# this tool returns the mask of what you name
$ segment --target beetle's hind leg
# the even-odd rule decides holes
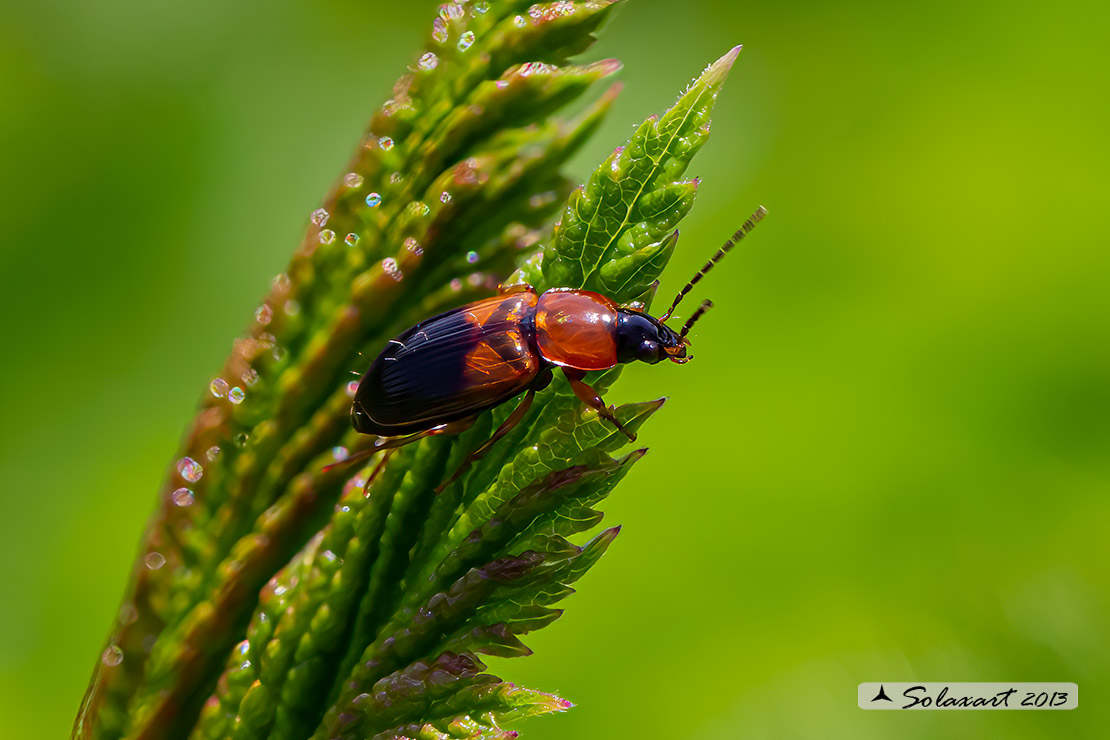
[[[390,451],[428,437],[444,434],[458,434],[472,426],[477,417],[472,416],[461,420],[440,425],[427,430],[404,436],[376,438],[370,447],[359,451],[343,460],[327,465],[321,470],[325,473],[365,459],[383,450]],[[388,459],[387,455],[383,457],[382,462]]]
[[[595,389],[583,381],[586,372],[569,368],[563,368],[564,374],[576,396],[589,407],[597,410],[600,416],[610,422],[615,428],[626,436],[631,442],[635,442],[637,438],[636,434],[626,429],[616,417],[613,409],[606,404]]]
[[[533,403],[537,391],[543,389],[550,381],[550,373],[548,372],[547,381],[534,384],[527,392],[517,407],[510,415],[497,429],[490,438],[466,457],[452,475],[435,489],[436,494],[442,493],[448,487],[457,480],[469,469],[471,465],[480,460],[490,451],[496,442],[502,438],[521,422]]]

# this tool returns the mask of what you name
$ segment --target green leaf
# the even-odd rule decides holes
[[[349,427],[350,381],[393,335],[431,315],[486,295],[512,270],[539,288],[574,286],[597,290],[624,302],[649,293],[677,245],[676,225],[692,206],[698,184],[681,176],[708,133],[709,114],[737,49],[710,67],[662,117],[650,119],[577,190],[560,170],[606,115],[619,88],[613,85],[572,121],[554,115],[620,68],[614,60],[577,66],[567,59],[587,48],[613,2],[535,4],[505,1],[441,5],[427,46],[376,114],[344,173],[311,219],[304,240],[209,387],[168,473],[120,612],[73,729],[77,738],[507,737],[501,722],[569,708],[562,698],[514,686],[486,673],[476,655],[519,656],[531,652],[520,637],[558,618],[557,605],[614,541],[615,527],[577,545],[572,539],[601,523],[598,506],[645,452],[620,453],[626,438],[577,400],[560,378],[539,394],[523,420],[450,486],[440,487],[512,412],[512,402],[481,415],[466,433],[428,438],[385,454]],[[615,412],[628,429],[639,429],[663,404],[656,401],[623,406]],[[361,451],[373,452],[362,466],[330,468],[328,464]],[[602,391],[619,376],[614,370],[594,383]]]

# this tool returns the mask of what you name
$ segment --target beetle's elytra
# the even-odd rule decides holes
[[[463,467],[479,457],[524,416],[536,392],[551,383],[553,369],[561,369],[576,395],[634,441],[635,435],[624,429],[600,396],[582,380],[587,372],[608,369],[618,364],[639,361],[653,364],[668,359],[681,364],[689,360],[687,333],[712,303],[705,301],[678,332],[665,324],[692,287],[767,214],[761,206],[677,295],[667,313],[658,319],[629,307],[622,307],[596,292],[562,288],[538,294],[529,286],[518,286],[498,296],[474,302],[423,321],[391,340],[360,380],[351,410],[355,431],[384,437],[376,448],[395,447],[428,435],[459,430],[469,425],[477,415],[522,394],[528,394],[488,442],[472,454]]]

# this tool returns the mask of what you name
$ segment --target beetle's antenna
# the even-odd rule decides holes
[[[686,337],[692,327],[708,310],[712,308],[714,304],[709,300],[705,300],[686,322],[683,326],[679,334],[680,337]]]
[[[661,323],[667,321],[671,316],[681,301],[692,289],[713,267],[767,215],[767,210],[761,205],[750,217],[709,260],[676,296],[671,306],[660,319]],[[700,316],[699,312],[694,316]]]

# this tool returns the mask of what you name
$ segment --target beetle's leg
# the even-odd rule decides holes
[[[527,292],[536,293],[535,289],[532,285],[525,283],[519,283],[521,284],[505,285],[498,285],[498,293],[501,295],[510,295],[522,292]]]
[[[616,417],[611,407],[607,406],[596,390],[581,380],[586,372],[563,367],[563,372],[576,396],[589,407],[597,410],[600,416],[611,423],[632,442],[636,442],[636,435],[625,428]]]
[[[339,467],[343,467],[367,458],[383,450],[392,450],[427,437],[443,434],[458,434],[472,426],[477,416],[472,416],[461,420],[445,424],[423,431],[405,436],[389,437],[379,437],[367,448],[359,451],[344,459],[323,467],[322,472],[326,473]],[[383,456],[383,462],[388,458]]]
[[[452,475],[435,489],[436,494],[441,493],[465,473],[472,464],[482,459],[492,448],[495,443],[506,435],[523,419],[533,402],[536,392],[536,387],[529,389],[521,402],[505,421],[500,425],[490,438],[466,457]]]

